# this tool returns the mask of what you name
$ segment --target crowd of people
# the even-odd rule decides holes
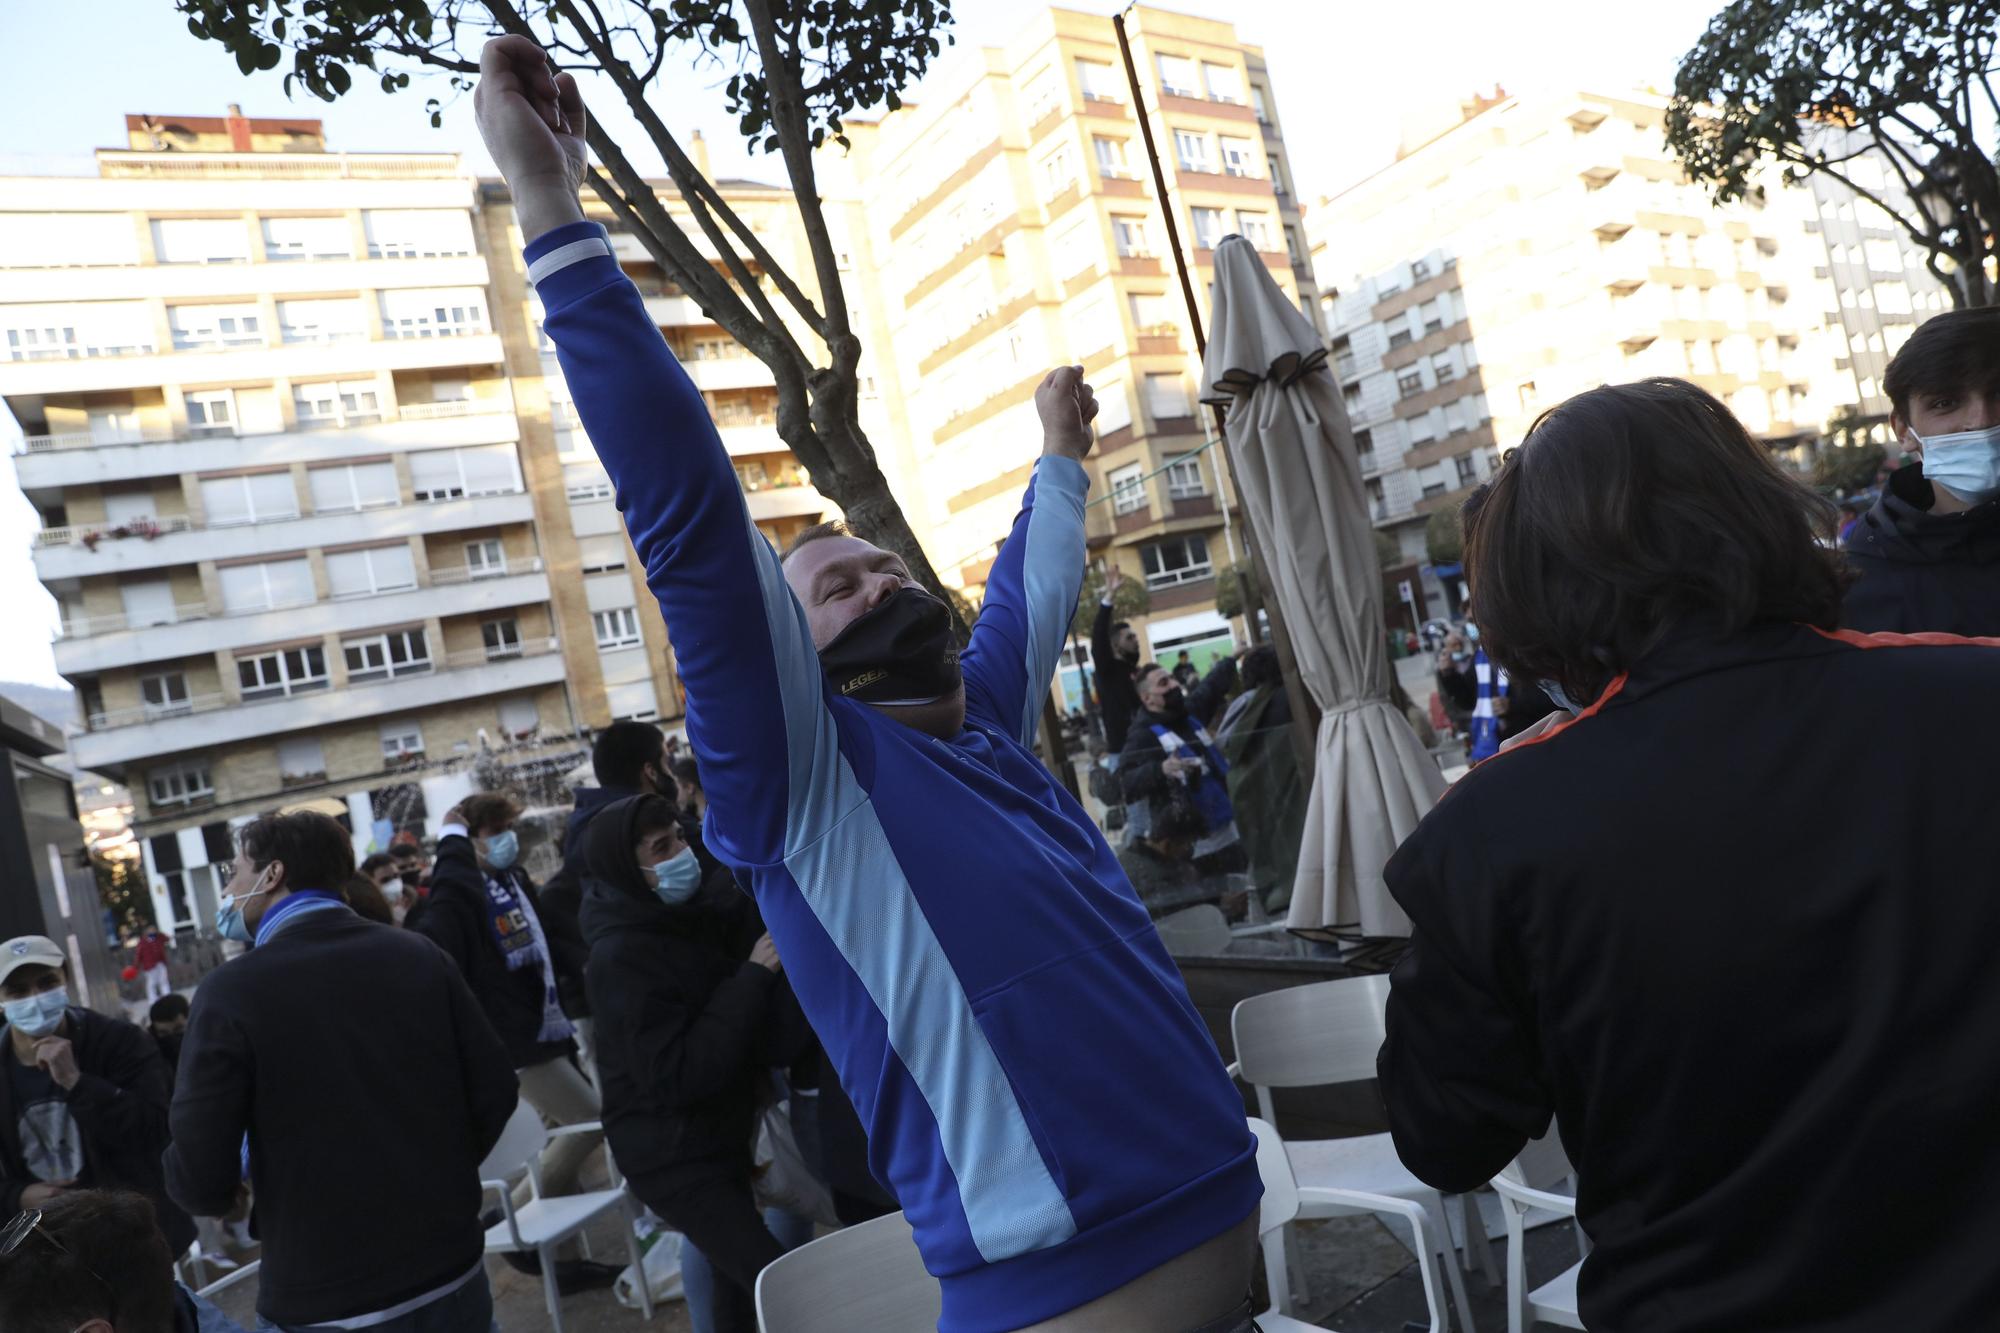
[[[1093,396],[1078,366],[1051,370],[1034,395],[1045,446],[967,642],[898,556],[824,523],[777,552],[750,531],[732,467],[702,403],[578,198],[586,117],[573,80],[521,37],[488,43],[475,101],[482,134],[512,188],[546,325],[681,655],[692,755],[640,722],[603,729],[546,885],[524,870],[521,801],[476,791],[441,817],[432,860],[411,836],[356,864],[351,831],[313,811],[269,813],[242,828],[217,928],[244,948],[185,1000],[157,990],[158,945],[147,945],[148,1029],[74,1005],[63,951],[39,936],[0,943],[0,1327],[11,1333],[222,1333],[232,1325],[173,1278],[201,1220],[252,1214],[261,1252],[257,1314],[282,1330],[487,1333],[494,1319],[482,1254],[503,1205],[482,1195],[478,1168],[524,1101],[548,1124],[603,1126],[553,1139],[538,1167],[544,1194],[572,1192],[607,1151],[640,1201],[685,1238],[681,1269],[696,1330],[752,1330],[758,1272],[816,1230],[902,1209],[956,1333],[1247,1333],[1259,1175],[1241,1101],[1149,918],[1185,905],[1283,889],[1295,868],[1300,782],[1283,679],[1270,651],[1146,663],[1107,582],[1092,639],[1106,747],[1096,786],[1126,825],[1117,851],[1030,749],[1082,580]],[[1379,1070],[1392,1133],[1405,1164],[1442,1191],[1477,1189],[1554,1122],[1579,1176],[1578,1215],[1593,1244],[1578,1293],[1593,1328],[1979,1328],[1992,1320],[2000,1154],[1983,1118],[2000,1093],[2000,996],[1983,949],[2000,924],[1986,881],[2000,849],[1986,812],[1984,692],[2000,675],[2000,310],[1942,314],[1916,330],[1888,370],[1894,429],[1912,457],[1835,549],[1836,516],[1701,388],[1669,379],[1596,389],[1550,410],[1464,509],[1474,618],[1438,645],[1437,692],[1478,762],[1394,856],[1386,875],[1416,930],[1394,972]],[[831,1202],[820,1217],[775,1199],[752,1154],[760,1124],[781,1113]],[[570,1288],[608,1275],[569,1255],[551,1278]]]

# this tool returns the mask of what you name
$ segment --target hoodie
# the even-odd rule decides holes
[[[624,787],[582,787],[575,790],[573,812],[567,821],[561,845],[564,860],[559,870],[538,890],[538,906],[543,927],[557,962],[558,997],[565,1014],[574,1021],[593,1017],[582,973],[588,952],[579,921],[584,879],[584,832],[598,813],[617,801],[640,793]]]
[[[1875,503],[1850,532],[1845,549],[1857,579],[1845,597],[1842,626],[1863,632],[1935,632],[1977,637],[2000,635],[2000,500],[1992,500],[1957,514],[1934,514],[1932,487],[1915,465],[1895,470]]]
[[[702,885],[689,903],[669,907],[646,882],[632,854],[638,815],[651,796],[633,796],[607,804],[583,831],[584,889],[580,923],[590,951],[585,976],[596,1026],[596,1056],[607,1138],[620,1167],[642,1189],[667,1191],[713,1178],[749,1176],[751,1139],[768,1066],[789,1064],[811,1046],[811,1034],[783,977],[747,959],[764,928],[754,903],[739,891],[727,869],[706,858]]]

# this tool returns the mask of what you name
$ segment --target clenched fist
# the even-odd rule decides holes
[[[574,76],[554,70],[546,53],[528,38],[510,35],[489,40],[480,51],[480,77],[474,95],[475,117],[481,136],[513,193],[525,240],[531,240],[554,227],[583,218],[577,196],[588,160],[584,140],[588,120]]]
[[[1065,456],[1080,461],[1087,456],[1095,443],[1091,424],[1099,410],[1091,387],[1083,380],[1083,368],[1078,364],[1052,369],[1035,392],[1035,403],[1044,429],[1044,454]]]

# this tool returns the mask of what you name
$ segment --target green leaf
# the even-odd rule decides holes
[[[326,79],[332,90],[334,95],[344,95],[351,87],[351,76],[345,67],[339,63],[329,62],[326,68]]]

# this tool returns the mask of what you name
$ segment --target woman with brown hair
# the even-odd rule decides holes
[[[2000,656],[1987,641],[1837,631],[1845,572],[1824,545],[1831,507],[1780,470],[1720,402],[1689,383],[1659,380],[1588,391],[1544,415],[1498,472],[1468,525],[1468,570],[1486,647],[1504,668],[1545,688],[1575,716],[1475,769],[1447,795],[1389,863],[1388,884],[1416,928],[1394,975],[1379,1073],[1399,1153],[1419,1178],[1453,1193],[1483,1184],[1555,1118],[1579,1179],[1578,1215],[1594,1244],[1578,1284],[1586,1324],[1617,1329],[1983,1327],[2000,1294],[1991,1256],[2000,1245],[2000,1146],[1985,1113],[2000,1102],[2000,987],[1990,961],[2000,907],[1991,885],[2000,850],[1988,771],[2000,728],[1986,702],[2000,686]],[[1895,701],[1896,716],[1857,750],[1850,723]]]

